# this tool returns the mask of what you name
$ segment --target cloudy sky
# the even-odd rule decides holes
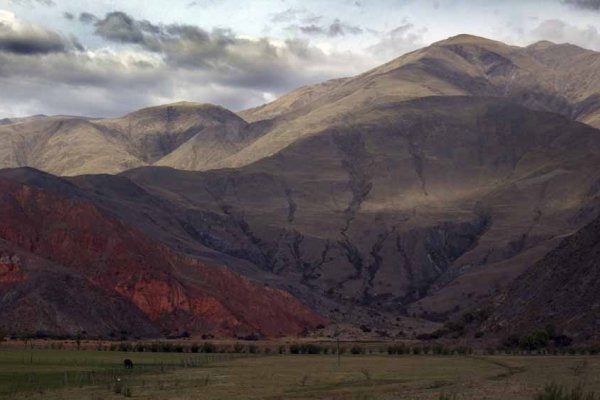
[[[600,0],[246,0],[120,0],[0,0],[0,118],[39,114],[64,114],[98,116],[117,116],[141,107],[183,100],[215,103],[236,110],[262,104],[300,85],[356,74],[415,49],[460,33],[469,33],[519,45],[526,45],[542,39],[575,44],[600,51]]]

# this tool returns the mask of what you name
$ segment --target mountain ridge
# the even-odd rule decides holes
[[[190,170],[206,170],[241,166],[274,154],[305,135],[310,135],[333,124],[340,124],[357,109],[372,103],[413,99],[426,96],[456,95],[504,97],[534,109],[556,112],[600,128],[600,78],[597,71],[600,64],[600,54],[573,45],[538,42],[526,47],[510,46],[497,41],[470,35],[457,35],[404,55],[354,77],[337,79],[300,88],[270,103],[237,113],[248,122],[221,107],[202,103],[182,102],[145,108],[119,118],[93,119],[82,117],[41,117],[0,126],[0,142],[5,150],[0,153],[0,167],[31,166],[60,175],[75,175],[85,173],[114,173],[145,165],[161,165]],[[49,137],[22,139],[23,134],[30,136],[41,129],[55,132]],[[30,152],[38,140],[46,143],[49,151]],[[89,149],[89,142],[94,149],[103,148],[109,149],[101,155]],[[55,142],[70,151],[56,150]]]
[[[357,76],[303,87],[266,105],[239,113],[242,117],[220,107],[187,102],[144,109],[116,119],[93,120],[56,117],[0,126],[0,140],[10,138],[12,147],[0,148],[0,160],[7,164],[50,166],[56,170],[87,173],[62,178],[28,169],[0,170],[1,178],[86,203],[165,250],[155,258],[188,265],[190,259],[215,263],[255,284],[283,291],[320,317],[298,319],[281,314],[297,331],[331,322],[319,335],[340,325],[363,326],[386,337],[411,338],[434,329],[479,304],[491,301],[560,245],[562,239],[578,231],[600,215],[600,133],[593,123],[600,114],[600,75],[594,70],[600,54],[571,46],[545,43],[519,47],[463,34],[410,53]],[[19,285],[24,275],[8,262],[0,272],[9,285]],[[28,254],[28,248],[12,228],[0,237]],[[168,280],[184,271],[165,266],[156,287],[171,287]],[[103,151],[77,154],[77,142],[93,140]],[[109,165],[113,174],[97,174],[95,166]],[[227,301],[205,288],[221,305]],[[40,232],[21,233],[29,241]],[[73,156],[70,161],[58,157],[63,151]],[[10,206],[15,202],[7,195],[0,199]],[[12,144],[24,139],[24,149]],[[152,260],[142,258],[144,265],[152,266]],[[93,220],[87,213],[81,223]]]

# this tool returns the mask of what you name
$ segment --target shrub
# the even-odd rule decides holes
[[[301,348],[303,354],[319,354],[322,352],[322,348],[320,346],[313,344],[306,344],[302,346],[302,350]]]
[[[174,347],[172,343],[168,342],[161,342],[159,347],[161,352],[170,352],[174,351]]]
[[[570,337],[566,335],[557,335],[552,338],[553,343],[554,342],[555,347],[568,347],[573,343],[573,339]]]
[[[388,347],[388,354],[397,354],[399,355],[406,354],[410,353],[409,349],[403,344],[399,344],[401,345],[397,345]]]
[[[289,348],[289,353],[292,354],[319,354],[323,352],[323,348],[320,346],[313,344],[292,344]]]
[[[121,342],[118,347],[118,350],[123,352],[127,352],[132,350],[132,345],[129,343],[125,342]]]
[[[352,353],[350,354],[356,355],[365,354],[365,349],[362,347],[357,346],[353,346],[350,351]]]
[[[233,352],[236,353],[244,353],[244,345],[243,345],[239,343],[235,343],[233,348]]]
[[[204,353],[215,353],[217,350],[216,346],[212,343],[210,342],[206,342],[202,345],[201,350],[201,352]]]

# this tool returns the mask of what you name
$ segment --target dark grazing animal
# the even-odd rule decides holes
[[[133,364],[132,360],[128,359],[125,359],[124,362],[124,367],[127,369],[131,369],[133,368]]]

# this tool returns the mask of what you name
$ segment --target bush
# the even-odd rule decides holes
[[[323,352],[323,348],[320,346],[313,344],[292,344],[289,348],[289,353],[292,354],[319,354]]]
[[[125,342],[121,342],[118,347],[118,350],[124,352],[128,352],[132,350],[132,347],[130,343]]]
[[[387,350],[388,354],[393,355],[397,354],[399,355],[406,354],[409,352],[405,345],[401,344],[400,345],[396,345],[388,346]]]
[[[320,346],[313,344],[307,344],[303,346],[303,354],[319,354],[322,352],[322,348]]]
[[[170,352],[174,351],[174,347],[172,343],[168,342],[161,342],[159,346],[161,352]]]
[[[519,347],[523,350],[529,351],[538,350],[547,347],[550,339],[548,332],[544,331],[536,331],[531,334],[520,338],[519,343]]]
[[[350,351],[352,353],[350,354],[356,355],[365,354],[365,349],[362,347],[357,346],[353,346]]]
[[[216,347],[213,343],[209,342],[205,342],[200,349],[202,353],[213,353],[217,352],[217,348]]]
[[[235,345],[234,343],[233,352],[236,353],[244,353],[244,345],[240,344],[241,343],[236,343]]]
[[[570,337],[566,335],[561,334],[553,337],[553,342],[556,347],[567,347],[571,345],[573,341],[574,340]]]

